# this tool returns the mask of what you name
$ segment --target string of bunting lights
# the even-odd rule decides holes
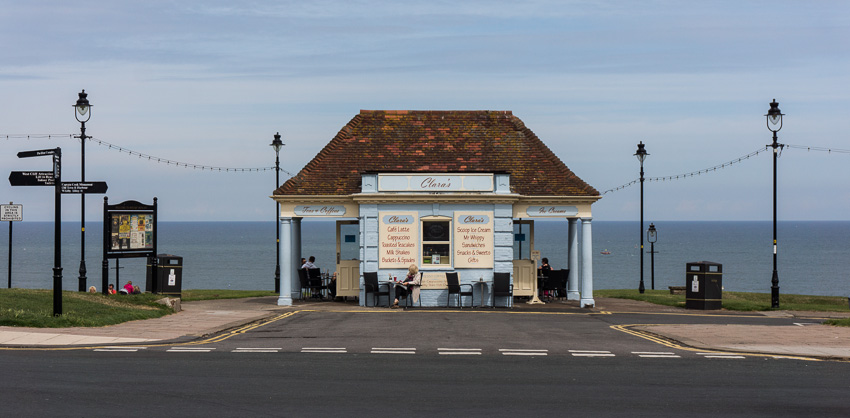
[[[274,171],[276,167],[240,168],[211,166],[206,165],[182,162],[160,157],[158,157],[135,151],[94,137],[87,137],[88,140],[101,146],[107,147],[107,149],[129,154],[150,161],[180,167],[221,172],[257,172]],[[0,134],[0,137],[7,139],[46,139],[75,138],[74,134]],[[293,174],[283,169],[279,170],[292,178]]]
[[[660,177],[649,177],[645,178],[645,181],[660,181],[677,180],[697,176],[728,167],[741,162],[764,152],[768,152],[767,146],[763,149],[758,149],[745,155],[724,163],[707,168],[687,173]],[[624,189],[638,183],[640,179],[637,179],[630,182],[614,188],[609,189],[603,192],[602,195]]]
[[[213,171],[236,172],[249,172],[272,171],[276,167],[243,168],[221,167],[181,162],[137,152],[93,137],[88,137],[89,140],[97,144],[119,152],[123,152],[154,162],[181,167]],[[663,181],[683,179],[713,172],[742,162],[769,150],[769,145],[762,149],[758,149],[745,155],[721,164],[704,169],[682,174],[659,177],[647,177],[644,181]],[[74,134],[0,134],[0,138],[11,139],[46,139],[75,138]],[[784,148],[798,149],[809,151],[818,151],[830,153],[837,153],[850,154],[850,150],[833,148],[798,145],[784,144]],[[636,179],[625,184],[603,191],[602,195],[624,189],[638,183],[640,179]],[[293,174],[281,168],[281,170],[292,178]]]

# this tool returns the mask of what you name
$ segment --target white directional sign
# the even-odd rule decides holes
[[[23,221],[23,208],[21,204],[4,204],[0,206],[0,221]]]

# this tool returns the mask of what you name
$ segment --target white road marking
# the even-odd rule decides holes
[[[347,353],[346,348],[340,348],[318,347],[303,347],[301,350],[302,353]]]
[[[438,353],[441,355],[482,355],[482,349],[478,348],[438,348]]]
[[[275,353],[279,352],[282,348],[237,348],[231,351],[233,352],[250,353],[266,353],[270,352]]]
[[[697,353],[695,354],[701,355],[705,358],[726,359],[744,359],[747,357],[740,355],[731,354],[715,353]]]
[[[137,352],[138,350],[139,349],[131,348],[126,348],[120,349],[117,348],[113,349],[95,349],[92,351],[97,352]]]
[[[568,350],[573,356],[586,357],[613,357],[616,356],[609,351],[591,350]]]
[[[672,352],[632,352],[632,354],[636,354],[642,358],[680,358],[682,357]]]
[[[416,348],[390,348],[378,347],[374,347],[370,350],[372,354],[416,354]]]
[[[503,355],[520,356],[548,356],[548,350],[544,349],[498,349]]]
[[[172,347],[169,349],[165,351],[168,352],[185,352],[183,353],[196,352],[200,353],[203,352],[209,352],[213,350],[215,350],[215,348],[206,348],[186,347]]]

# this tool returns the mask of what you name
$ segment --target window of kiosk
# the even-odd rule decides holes
[[[451,219],[431,219],[422,221],[422,259],[423,267],[434,266],[451,266]]]

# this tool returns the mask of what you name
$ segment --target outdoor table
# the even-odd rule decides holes
[[[406,298],[405,305],[408,307],[412,305],[410,301],[412,297],[412,293],[410,291],[409,286],[405,285],[402,281],[388,280],[380,282],[386,284],[387,284],[390,292],[389,298],[390,298],[388,305],[392,306],[391,301],[395,299],[395,287],[401,287],[408,290],[408,294]]]
[[[480,295],[481,300],[480,305],[482,308],[484,305],[483,300],[484,302],[484,292],[485,288],[488,288],[491,282],[480,280],[481,281],[476,281],[472,282],[473,288],[480,285],[481,289],[480,290]],[[473,306],[474,304],[474,296],[473,298]]]

